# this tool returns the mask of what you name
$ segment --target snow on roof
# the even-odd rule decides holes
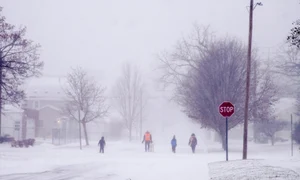
[[[46,76],[42,76],[44,77],[36,78],[32,78],[28,80],[24,86],[25,92],[26,92],[27,100],[34,99],[53,100],[64,100],[64,98],[66,98],[65,94],[62,88],[65,83],[65,78],[60,77]]]
[[[12,112],[17,112],[15,113],[22,112],[23,112],[23,109],[19,107],[12,105],[4,105],[3,109],[3,113]]]
[[[43,95],[52,96],[60,96],[64,95],[63,89],[62,88],[65,83],[65,78],[59,77],[42,77],[38,78],[33,78],[27,81],[24,87],[26,92],[27,96],[35,96],[39,95],[39,96]]]
[[[47,97],[65,97],[65,94],[62,89],[58,89],[43,87],[39,87],[41,88],[31,89],[33,90],[28,90],[26,91],[27,97],[44,97],[42,96]]]
[[[61,88],[61,87],[65,82],[65,78],[63,77],[47,76],[43,76],[38,78],[33,78],[27,81],[26,85],[27,87],[26,89],[33,87],[52,87]]]
[[[26,100],[48,100],[52,101],[50,100],[59,101],[66,101],[68,100],[66,96],[62,95],[61,96],[57,95],[58,96],[50,95],[34,95],[36,96],[30,95],[32,96],[28,96],[27,95]]]
[[[44,108],[49,108],[53,109],[57,111],[61,111],[62,110],[54,106],[50,105],[45,105],[47,106],[44,106],[38,109],[39,110],[46,109]]]

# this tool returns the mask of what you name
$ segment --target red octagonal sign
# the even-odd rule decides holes
[[[219,107],[219,113],[224,117],[228,117],[232,116],[233,113],[234,115],[234,105],[230,102],[226,101],[222,103]]]

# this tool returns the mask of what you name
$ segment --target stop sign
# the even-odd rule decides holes
[[[233,113],[234,115],[234,105],[230,102],[226,101],[222,103],[219,107],[219,113],[224,117],[228,117],[232,116]]]

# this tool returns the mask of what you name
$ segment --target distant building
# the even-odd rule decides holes
[[[64,84],[64,79],[56,77],[43,77],[31,80],[27,85],[27,89],[26,91],[27,97],[24,103],[23,107],[28,116],[25,116],[29,119],[34,119],[35,125],[35,136],[43,138],[70,138],[74,139],[79,137],[79,126],[78,122],[72,119],[68,119],[68,115],[64,114],[63,110],[68,100],[64,93],[62,88],[62,84]],[[97,139],[103,135],[107,135],[109,129],[108,126],[107,121],[101,119],[93,121],[87,124],[88,134],[90,139]],[[84,139],[83,127],[82,129],[82,138]]]
[[[44,82],[45,85],[39,83],[39,87],[33,86],[27,89],[26,94],[27,92],[27,97],[24,102],[23,107],[29,117],[35,120],[35,137],[52,138],[52,132],[53,128],[57,128],[58,120],[65,116],[62,111],[67,101],[64,95],[59,87],[58,78],[56,88],[52,82],[51,87],[47,84],[47,79],[45,79]]]
[[[73,119],[69,119],[67,114],[64,114],[63,109],[68,101],[67,98],[62,90],[61,79],[56,77],[43,77],[31,80],[27,85],[26,91],[26,98],[20,108],[16,108],[12,106],[8,106],[3,110],[1,131],[2,135],[9,134],[17,139],[34,138],[52,139],[53,144],[58,144],[65,143],[71,139],[77,141],[79,136],[79,123]],[[99,140],[100,136],[110,137],[114,139],[120,138],[123,127],[122,123],[114,118],[107,117],[102,119],[97,119],[87,124],[88,135],[90,140]],[[82,127],[82,140],[84,140],[84,133]]]
[[[38,119],[38,111],[36,110],[28,109],[24,109],[23,113],[22,126],[22,137],[23,139],[30,138],[35,138],[37,133],[37,129],[36,126]]]
[[[2,120],[1,125],[1,135],[9,135],[13,137],[17,140],[21,140],[25,136],[32,138],[35,137],[35,131],[34,122],[32,119],[28,119],[26,123],[27,123],[27,126],[24,130],[24,123],[25,125],[24,118],[24,110],[18,107],[17,107],[10,105],[5,105],[3,109],[3,113],[1,116]]]

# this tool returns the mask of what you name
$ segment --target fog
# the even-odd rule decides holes
[[[27,28],[25,38],[41,45],[40,60],[44,62],[42,76],[26,79],[24,84],[19,83],[24,79],[17,76],[29,70],[18,69],[16,77],[11,60],[24,61],[34,59],[35,55],[14,57],[16,53],[3,56],[3,52],[13,50],[15,43],[5,46],[12,41],[21,41],[22,37],[7,33],[6,27],[1,20],[0,32],[1,88],[0,95],[3,106],[0,120],[0,180],[27,179],[34,180],[73,179],[144,180],[243,179],[300,179],[299,127],[299,118],[295,113],[300,108],[298,93],[299,84],[295,84],[291,77],[278,73],[281,69],[289,74],[289,70],[277,68],[279,50],[288,47],[287,39],[294,22],[300,18],[300,0],[260,0],[264,6],[256,6],[254,11],[253,36],[254,61],[261,65],[250,79],[249,124],[247,148],[243,149],[244,89],[246,82],[246,50],[248,41],[249,21],[249,0],[0,0],[1,14],[9,24]],[[234,100],[236,110],[226,126],[215,104],[226,97]],[[219,40],[201,44],[201,35],[185,44],[182,38],[191,37],[193,30],[202,25],[211,29]],[[176,87],[171,86],[165,87],[161,77],[167,73],[158,67],[166,65],[168,71],[185,70],[182,76],[172,82]],[[138,74],[126,75],[126,63],[140,71],[141,81],[134,79],[133,86],[120,82],[120,78],[138,77]],[[172,61],[168,64],[158,60],[162,52],[169,52],[169,59],[181,60],[185,62],[178,65]],[[27,95],[23,100],[23,92],[16,93],[6,89],[6,82],[14,88],[20,85]],[[69,73],[77,74],[77,86],[70,87]],[[78,66],[88,73],[89,81],[80,81],[80,72]],[[20,98],[21,102],[6,103],[3,96]],[[95,86],[96,83],[107,89],[102,97],[102,89]],[[17,48],[24,50],[27,43],[22,42]],[[132,126],[132,140],[128,126]],[[225,126],[230,128],[228,137],[226,132]],[[103,106],[106,99],[108,110]],[[299,60],[292,68],[300,65]],[[211,37],[203,33],[206,39]],[[177,48],[180,42],[183,48]],[[225,159],[228,152],[230,159]],[[122,109],[118,111],[117,103]],[[71,90],[75,91],[72,98]],[[208,48],[201,48],[208,44]],[[175,64],[175,70],[171,66]],[[116,87],[122,90],[116,91]]]
[[[45,63],[43,74],[40,81],[35,79],[29,80],[26,86],[28,92],[32,91],[39,86],[51,86],[53,79],[63,78],[70,71],[70,67],[81,66],[101,84],[108,88],[107,93],[109,97],[111,90],[117,79],[121,74],[121,67],[126,62],[131,62],[140,68],[147,87],[147,92],[151,98],[147,106],[146,115],[146,128],[153,131],[159,129],[163,129],[171,123],[173,124],[175,129],[169,128],[168,138],[175,134],[180,132],[188,135],[201,125],[190,124],[188,118],[180,111],[180,107],[170,101],[170,91],[165,92],[161,90],[158,80],[160,72],[156,70],[159,64],[156,55],[163,50],[171,50],[179,39],[189,34],[194,24],[210,25],[217,35],[228,35],[237,37],[247,43],[248,33],[248,0],[229,0],[225,1],[217,0],[206,1],[202,0],[153,0],[149,1],[133,0],[112,0],[108,1],[98,0],[81,1],[77,0],[51,0],[46,1],[32,0],[1,0],[1,4],[4,8],[3,13],[6,17],[8,22],[17,26],[27,26],[27,37],[42,45],[41,58]],[[270,1],[262,0],[264,6],[255,8],[254,25],[254,35],[253,40],[254,44],[259,50],[260,56],[264,59],[276,52],[279,45],[284,42],[291,25],[299,15],[300,6],[297,6],[299,0],[276,0]],[[181,127],[192,127],[195,129],[185,128]],[[54,81],[53,86],[58,86]]]

